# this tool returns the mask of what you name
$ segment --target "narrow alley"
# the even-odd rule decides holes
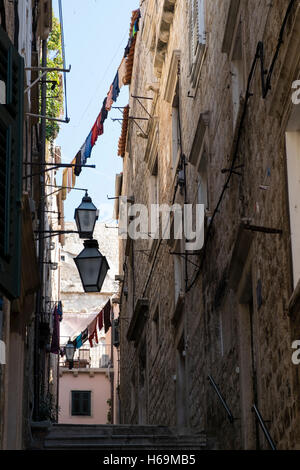
[[[70,451],[97,452],[111,464],[122,455],[158,455],[176,459],[153,462],[198,464],[207,451],[300,451],[300,0],[116,0],[110,3],[99,0],[0,0],[0,450],[32,451],[32,455]]]

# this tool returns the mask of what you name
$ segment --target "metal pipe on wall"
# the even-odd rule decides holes
[[[40,315],[43,308],[44,271],[44,266],[43,262],[44,258],[45,243],[44,239],[40,239],[38,247],[38,259],[40,279],[40,288],[37,294],[35,322],[35,340],[34,363],[34,420],[39,420],[40,396],[40,376],[41,360],[39,348],[39,329]],[[39,230],[44,231],[45,229],[45,209],[44,205],[45,189],[45,175],[43,172],[40,177],[40,204],[38,210]],[[40,163],[45,164],[46,142],[46,118],[41,118],[40,135]],[[41,115],[45,117],[46,111],[47,75],[42,79],[41,90]],[[47,40],[42,40],[42,66],[47,67]],[[44,360],[42,370],[44,378]]]

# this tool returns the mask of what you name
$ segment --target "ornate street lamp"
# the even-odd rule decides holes
[[[85,292],[100,292],[102,286],[107,273],[109,266],[106,257],[101,254],[99,250],[98,251],[99,246],[97,241],[92,239],[84,241],[84,249],[74,260],[75,263],[79,272],[83,287]]]
[[[92,202],[92,199],[89,197],[87,191],[79,207],[75,209],[75,213],[74,216],[76,223],[80,239],[81,238],[88,239],[92,238],[95,225],[96,221],[98,220],[99,214],[98,210]]]
[[[73,367],[73,361],[75,350],[75,348],[73,343],[70,338],[65,348],[66,356],[67,359],[69,364],[69,369],[72,369]]]

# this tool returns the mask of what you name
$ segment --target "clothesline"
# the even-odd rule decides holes
[[[66,168],[63,173],[62,180],[62,200],[66,199],[67,195],[76,184],[76,179],[80,174],[82,170],[82,165],[85,165],[88,158],[90,158],[92,150],[99,136],[101,136],[104,132],[104,123],[107,118],[108,114],[112,107],[113,103],[117,101],[122,86],[130,84],[130,71],[132,70],[134,50],[135,49],[136,35],[139,30],[139,21],[141,16],[140,9],[138,9],[132,12],[132,22],[128,42],[126,46],[122,60],[115,75],[114,79],[104,100],[99,114],[92,128],[85,141],[71,162],[74,166],[70,168]]]
[[[97,344],[98,344],[98,333],[104,328],[105,333],[107,333],[111,326],[111,302],[109,299],[104,307],[95,317],[85,329],[73,340],[74,348],[78,349],[88,340],[91,348]]]
[[[60,348],[60,321],[61,323],[63,317],[62,302],[60,301],[55,304],[55,305],[53,313],[53,331],[51,345],[50,352],[54,354],[59,354]]]

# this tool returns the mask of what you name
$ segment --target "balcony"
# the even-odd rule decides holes
[[[71,370],[77,370],[106,369],[104,370],[112,369],[111,352],[111,345],[102,343],[97,346],[92,348],[81,348],[75,351],[73,369]],[[61,368],[69,368],[69,363],[65,357],[60,359],[60,364],[59,364]]]

